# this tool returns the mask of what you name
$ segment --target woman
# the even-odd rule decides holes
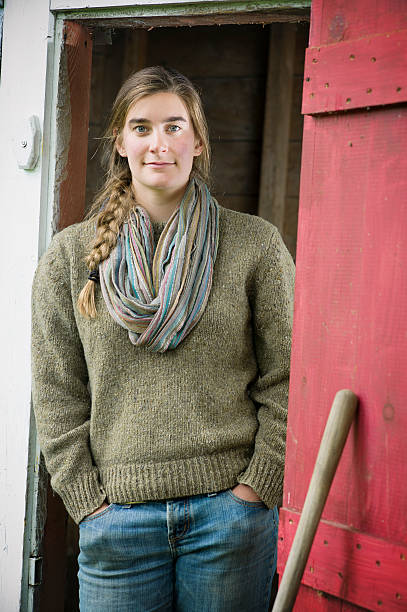
[[[189,80],[177,72],[155,67],[142,70],[126,80],[115,101],[106,140],[110,155],[107,179],[88,219],[57,234],[39,264],[33,286],[33,399],[40,441],[53,486],[80,527],[79,583],[81,611],[204,611],[267,610],[276,560],[277,506],[282,494],[289,364],[293,279],[293,263],[275,227],[262,219],[221,208],[208,190],[209,156],[208,132],[199,96]]]

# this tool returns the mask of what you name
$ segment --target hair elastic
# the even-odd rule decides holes
[[[99,273],[98,269],[91,271],[88,277],[88,279],[96,283],[98,283],[100,282]]]

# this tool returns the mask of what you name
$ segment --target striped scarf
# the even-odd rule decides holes
[[[128,330],[131,342],[138,346],[144,345],[153,351],[160,352],[176,348],[200,320],[207,303],[212,283],[213,268],[217,253],[219,229],[218,224],[218,205],[203,182],[191,178],[179,207],[167,222],[155,249],[153,230],[150,218],[145,210],[139,206],[132,210],[127,221],[123,225],[119,234],[117,244],[108,258],[99,265],[101,290],[108,310],[115,321]]]

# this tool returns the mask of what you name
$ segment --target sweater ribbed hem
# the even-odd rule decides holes
[[[282,498],[284,473],[280,466],[276,466],[270,459],[254,454],[246,470],[238,476],[238,482],[252,487],[265,504],[270,508],[281,505]]]
[[[188,458],[159,463],[120,465],[100,469],[100,480],[110,503],[127,503],[141,501],[168,499],[179,497],[208,493],[227,489],[237,484],[237,475],[250,463],[247,451],[233,451],[218,454]]]
[[[78,481],[71,482],[65,486],[53,486],[62,499],[68,512],[75,522],[79,523],[82,518],[100,507],[103,502],[106,498],[106,494],[99,482],[97,469],[96,468],[90,472],[83,473]]]

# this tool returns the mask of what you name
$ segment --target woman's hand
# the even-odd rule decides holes
[[[105,500],[99,508],[98,508],[90,514],[85,517],[86,518],[88,518],[98,514],[108,507],[109,505],[107,501]]]
[[[260,501],[260,498],[250,486],[243,484],[237,484],[231,491],[235,496],[247,501]]]

